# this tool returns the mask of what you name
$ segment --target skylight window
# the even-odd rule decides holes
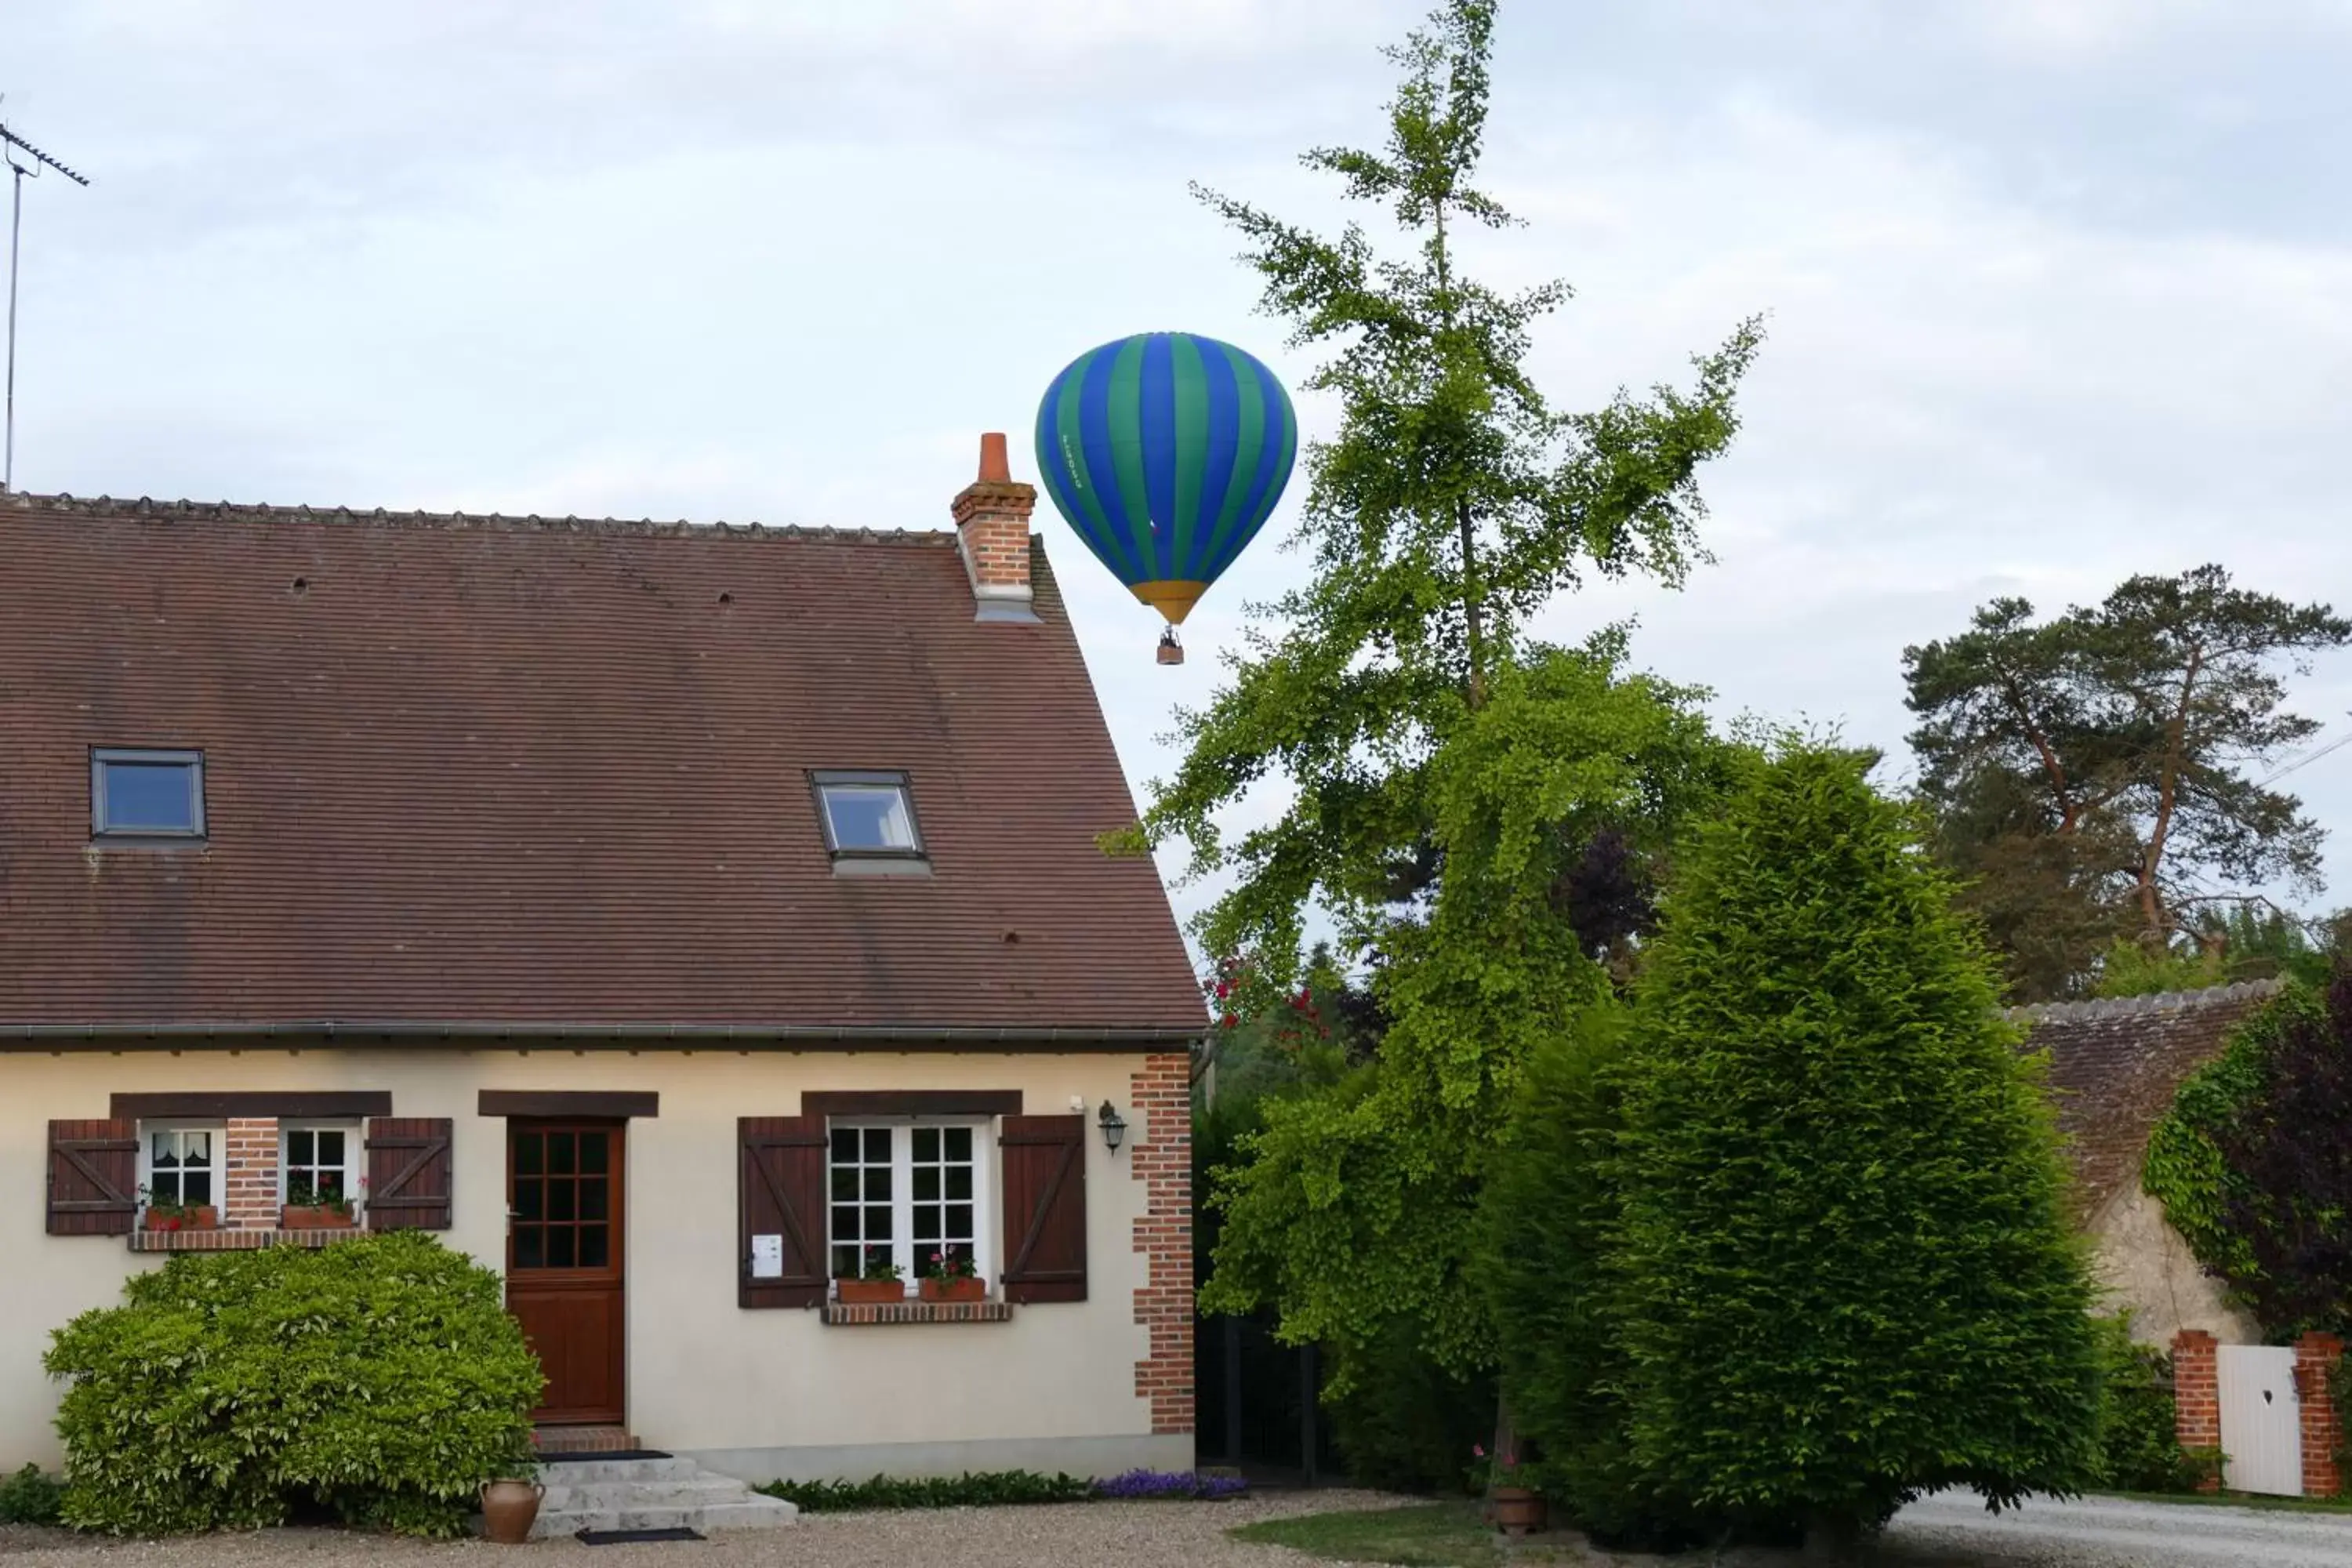
[[[202,755],[199,752],[99,749],[91,753],[91,820],[94,837],[139,839],[202,837],[205,832]]]
[[[829,851],[836,858],[920,858],[924,853],[914,815],[905,775],[894,773],[827,772],[814,774],[814,783]]]

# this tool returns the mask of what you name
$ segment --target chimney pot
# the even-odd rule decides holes
[[[978,479],[982,483],[1007,483],[1011,481],[1006,435],[1000,433],[983,433],[981,438],[981,456]]]

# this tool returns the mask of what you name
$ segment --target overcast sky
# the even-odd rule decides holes
[[[985,428],[1025,432],[1051,374],[1086,347],[1130,331],[1175,327],[1234,340],[1301,379],[1227,233],[1185,194],[1192,178],[1320,224],[1340,212],[1294,155],[1310,144],[1376,142],[1392,73],[1379,55],[1425,7],[1407,0],[642,0],[631,5],[440,0],[369,8],[226,0],[19,0],[7,17],[0,117],[96,179],[27,184],[19,370],[18,488],[79,494],[887,527],[941,527]],[[2352,0],[1505,0],[1486,184],[1530,222],[1476,257],[1496,282],[1565,277],[1579,297],[1538,338],[1538,379],[1563,407],[1668,377],[1753,311],[1769,318],[1738,447],[1705,474],[1717,563],[1679,594],[1637,585],[1564,604],[1557,633],[1636,615],[1643,665],[1715,689],[1720,710],[1831,722],[1904,756],[1899,650],[1958,629],[1978,602],[2019,592],[2047,608],[2098,598],[2125,575],[2221,561],[2248,586],[2352,606],[2352,540],[2342,479],[2352,412]],[[1243,601],[1283,587],[1302,478],[1257,546],[1186,626],[1193,661],[1173,672],[1150,662],[1155,622],[1094,565],[1047,504],[1040,516],[1131,780],[1163,774],[1169,708],[1211,692]],[[2352,746],[2295,775],[2333,838],[2329,902],[2352,902]],[[2352,735],[2352,657],[2332,657],[2294,688],[2297,707]],[[1329,428],[1329,406],[1300,399],[1308,433]]]

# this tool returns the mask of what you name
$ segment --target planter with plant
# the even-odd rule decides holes
[[[1475,1487],[1486,1492],[1491,1503],[1495,1524],[1507,1535],[1517,1537],[1546,1529],[1548,1522],[1548,1508],[1534,1465],[1498,1455],[1490,1459],[1484,1446],[1475,1446],[1471,1476]]]
[[[901,1271],[894,1262],[866,1260],[858,1273],[837,1276],[835,1281],[837,1300],[844,1304],[887,1304],[902,1301],[906,1297]]]
[[[288,1230],[352,1228],[355,1224],[355,1209],[352,1201],[339,1193],[319,1190],[307,1182],[290,1183],[280,1214],[280,1228]]]
[[[189,1204],[155,1195],[149,1188],[142,1186],[138,1190],[142,1206],[142,1226],[144,1230],[158,1232],[176,1232],[189,1230],[210,1230],[218,1228],[217,1206],[207,1204]]]
[[[930,1254],[919,1278],[919,1296],[926,1301],[978,1301],[985,1299],[985,1282],[979,1277],[974,1260],[942,1249]]]

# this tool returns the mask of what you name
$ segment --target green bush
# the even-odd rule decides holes
[[[2132,1341],[2127,1315],[2119,1314],[2095,1320],[2102,1369],[2102,1391],[2098,1458],[2093,1483],[2105,1489],[2152,1493],[2194,1491],[2206,1468],[2182,1450],[2178,1440],[2170,1356],[2161,1351]]]
[[[65,1522],[114,1533],[158,1534],[279,1524],[299,1500],[323,1506],[350,1524],[431,1536],[458,1533],[481,1484],[532,1464],[529,1414],[544,1386],[538,1363],[503,1304],[499,1278],[418,1232],[358,1236],[316,1250],[288,1247],[173,1258],[163,1269],[131,1279],[122,1305],[87,1312],[56,1332],[45,1365],[69,1384],[57,1421],[67,1448]]]
[[[1513,1118],[1485,1194],[1489,1290],[1514,1420],[1540,1450],[1543,1485],[1572,1521],[1606,1546],[1673,1552],[1700,1543],[1706,1532],[1694,1510],[1662,1494],[1655,1479],[1633,1460],[1627,1394],[1632,1372],[1618,1334],[1622,1301],[1610,1273],[1611,1249],[1622,1207],[1614,1151],[1622,1128],[1621,1069],[1625,1018],[1622,1009],[1605,1004],[1589,1016],[1580,1031],[1549,1043],[1530,1057]]]
[[[60,1480],[43,1472],[38,1466],[28,1464],[13,1476],[0,1477],[0,1525],[12,1524],[50,1525],[58,1521],[63,1488]]]
[[[1792,746],[1695,836],[1648,951],[1622,1051],[1540,1068],[1514,1137],[1556,1169],[1498,1217],[1487,1250],[1502,1271],[1518,1256],[1550,1287],[1551,1310],[1517,1312],[1507,1390],[1572,1513],[1767,1542],[1818,1529],[1833,1540],[1880,1524],[1906,1499],[1944,1485],[1972,1485],[2004,1505],[2030,1491],[2076,1492],[2095,1470],[2100,1380],[2083,1249],[2061,1212],[2065,1180],[2053,1117],[2032,1066],[1999,1015],[1996,973],[1904,808],[1873,793],[1855,755]]]
[[[777,1480],[755,1489],[793,1503],[807,1512],[822,1512],[1066,1503],[1087,1501],[1096,1496],[1096,1482],[1061,1473],[1050,1476],[1030,1471],[966,1473],[955,1478],[896,1479],[879,1475],[862,1482],[826,1480],[803,1481]]]
[[[1404,1492],[1459,1492],[1464,1490],[1473,1446],[1492,1442],[1496,1404],[1492,1376],[1461,1377],[1438,1365],[1423,1348],[1412,1322],[1391,1319],[1355,1354],[1356,1374],[1325,1406],[1348,1478],[1358,1485]]]

